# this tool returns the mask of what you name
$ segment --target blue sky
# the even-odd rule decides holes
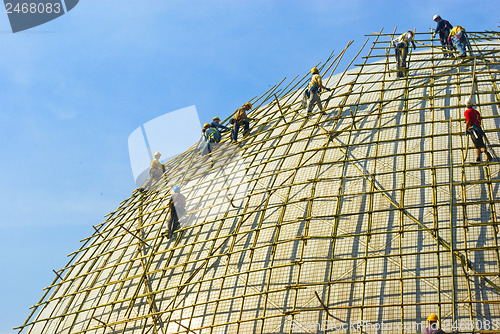
[[[54,277],[53,269],[58,270],[68,262],[67,255],[80,247],[79,241],[92,233],[92,226],[104,221],[103,215],[115,210],[120,202],[129,196],[135,187],[128,156],[127,139],[131,132],[142,124],[169,111],[195,105],[203,123],[216,116],[224,118],[252,97],[260,95],[282,79],[306,74],[312,66],[327,58],[334,48],[339,53],[352,38],[355,42],[345,57],[344,68],[366,39],[365,34],[382,29],[388,33],[416,28],[416,32],[427,32],[436,25],[431,18],[437,12],[454,24],[460,24],[468,30],[499,30],[498,1],[416,1],[412,2],[352,0],[273,1],[255,0],[200,1],[182,0],[82,0],[71,12],[51,22],[24,32],[12,34],[6,14],[0,14],[0,41],[2,48],[0,67],[0,134],[1,138],[0,185],[0,244],[1,292],[0,334],[15,333],[10,328],[21,325],[30,312],[29,307],[37,302]]]

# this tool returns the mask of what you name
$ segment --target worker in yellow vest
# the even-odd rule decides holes
[[[146,190],[149,190],[152,184],[157,181],[161,178],[165,171],[165,167],[159,160],[161,156],[162,155],[158,152],[157,151],[154,155],[154,159],[152,161],[150,165],[150,170],[149,172],[150,176],[149,178],[145,183],[139,190],[142,192]]]
[[[249,119],[246,113],[248,111],[252,109],[252,105],[250,102],[246,102],[240,109],[238,109],[233,119],[231,119],[231,124],[233,124],[232,137],[232,142],[237,143],[238,135],[239,130],[242,125],[244,128],[243,136],[246,137],[250,132],[249,123]]]
[[[450,32],[448,38],[448,42],[453,44],[456,50],[460,53],[459,57],[466,57],[466,50],[467,48],[471,57],[473,56],[471,46],[469,41],[468,36],[464,28],[458,25],[453,27]]]
[[[404,77],[405,73],[404,71],[407,69],[406,63],[406,59],[408,52],[408,48],[411,42],[414,50],[417,48],[414,42],[414,32],[410,30],[405,33],[399,36],[399,37],[392,41],[393,46],[395,49],[395,54],[397,65],[397,71],[398,69],[397,77]]]
[[[318,69],[315,67],[310,70],[312,75],[307,88],[304,92],[303,96],[302,105],[301,107],[304,108],[307,106],[307,113],[310,114],[316,103],[321,111],[323,111],[323,108],[319,94],[322,90],[330,91],[330,89],[324,86]]]

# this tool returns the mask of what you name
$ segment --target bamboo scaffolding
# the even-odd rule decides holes
[[[421,321],[430,312],[450,321],[500,319],[500,249],[498,241],[498,196],[500,163],[472,163],[462,115],[464,97],[473,95],[495,147],[499,147],[497,123],[500,116],[498,38],[494,32],[468,33],[477,56],[473,63],[439,59],[443,53],[427,33],[417,33],[418,50],[409,54],[409,75],[400,81],[393,77],[390,39],[396,35],[396,28],[392,34],[373,33],[341,74],[335,72],[352,41],[336,56],[333,51],[319,67],[332,91],[323,95],[324,115],[317,108],[308,116],[298,107],[308,76],[297,76],[285,84],[286,78],[252,101],[252,133],[238,146],[228,145],[204,159],[194,146],[167,164],[167,176],[145,194],[134,191],[103,223],[94,226],[92,236],[83,239],[80,249],[70,254],[67,265],[55,272],[56,276],[19,330],[20,333],[58,332],[79,333],[155,333],[292,332],[291,322],[306,330],[309,321],[373,321],[380,318],[404,325],[408,321]],[[170,214],[168,203],[172,184],[180,184],[188,200],[187,223],[169,240],[164,235]],[[371,39],[371,47],[353,71],[349,69]]]

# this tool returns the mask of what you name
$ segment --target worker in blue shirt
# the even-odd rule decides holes
[[[231,130],[229,128],[225,126],[220,124],[220,118],[216,117],[214,117],[212,122],[210,123],[210,127],[217,129],[221,134],[227,132]]]
[[[209,123],[205,123],[202,132],[203,136],[205,140],[206,144],[203,149],[201,155],[206,155],[212,153],[213,149],[217,147],[217,143],[219,143],[221,139],[221,135],[217,129],[213,127],[211,127]]]
[[[448,37],[450,32],[453,27],[448,20],[443,20],[437,13],[433,18],[434,21],[437,22],[437,26],[435,31],[432,35],[433,39],[438,33],[439,35],[441,44],[442,44],[445,54],[444,52],[444,57],[452,57],[453,46],[452,45],[448,43]],[[447,51],[449,50],[450,52]]]

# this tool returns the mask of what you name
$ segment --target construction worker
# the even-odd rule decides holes
[[[427,318],[427,324],[426,333],[429,334],[446,334],[443,330],[438,328],[438,318],[436,314],[430,314]]]
[[[468,36],[464,28],[458,25],[453,27],[450,32],[448,38],[448,42],[453,45],[460,54],[461,55],[457,56],[462,58],[467,56],[466,53],[466,49],[468,50],[471,57],[473,56],[471,46],[469,41]]]
[[[169,201],[169,206],[171,213],[171,217],[168,224],[168,238],[172,238],[173,232],[180,228],[179,219],[184,216],[186,212],[185,208],[186,200],[184,196],[180,192],[180,187],[174,185],[173,189],[173,193]]]
[[[150,166],[149,174],[150,176],[148,180],[146,180],[145,184],[140,188],[138,189],[142,192],[146,190],[149,190],[152,184],[152,183],[157,181],[161,178],[165,171],[165,166],[159,162],[161,155],[159,152],[155,152],[154,157],[154,158],[151,163]]]
[[[323,107],[319,95],[322,89],[330,92],[330,89],[325,87],[322,83],[322,80],[318,69],[315,67],[310,70],[312,75],[307,88],[304,92],[301,108],[307,107],[307,112],[309,115],[314,107],[314,104],[317,104],[320,110],[323,111]]]
[[[407,68],[406,63],[406,59],[408,52],[408,48],[411,42],[414,50],[417,48],[414,42],[414,32],[410,30],[406,31],[408,32],[402,34],[396,39],[392,43],[395,49],[395,54],[397,65],[397,71],[398,69],[397,77],[405,77],[405,72],[404,72]]]
[[[439,34],[440,41],[443,48],[445,52],[443,57],[452,57],[452,53],[449,53],[454,50],[453,49],[452,45],[448,42],[448,37],[450,32],[453,27],[450,23],[450,22],[441,18],[440,15],[436,14],[433,18],[434,21],[437,22],[437,26],[433,34],[432,33],[432,38],[433,38],[437,35],[435,34]],[[446,52],[449,50],[450,52]]]
[[[206,144],[203,149],[202,154],[203,155],[204,155],[212,153],[214,143],[219,143],[221,139],[221,135],[217,129],[213,127],[208,123],[205,123],[202,131]]]
[[[229,128],[225,126],[220,124],[220,118],[218,117],[214,117],[212,122],[210,123],[210,127],[217,129],[221,134],[231,130]]]
[[[249,133],[249,120],[247,116],[246,112],[252,109],[252,104],[249,102],[247,102],[237,111],[234,117],[231,121],[231,123],[235,125],[234,126],[232,136],[232,141],[236,143],[237,143],[239,128],[244,125],[244,129],[243,136],[246,137]]]
[[[492,161],[491,153],[487,152],[485,142],[484,143],[485,134],[481,126],[481,117],[480,113],[476,110],[472,108],[472,103],[471,99],[466,99],[466,105],[467,109],[464,114],[466,123],[466,133],[469,134],[476,148],[476,161],[481,163],[481,152],[485,153],[487,157],[487,161]]]

